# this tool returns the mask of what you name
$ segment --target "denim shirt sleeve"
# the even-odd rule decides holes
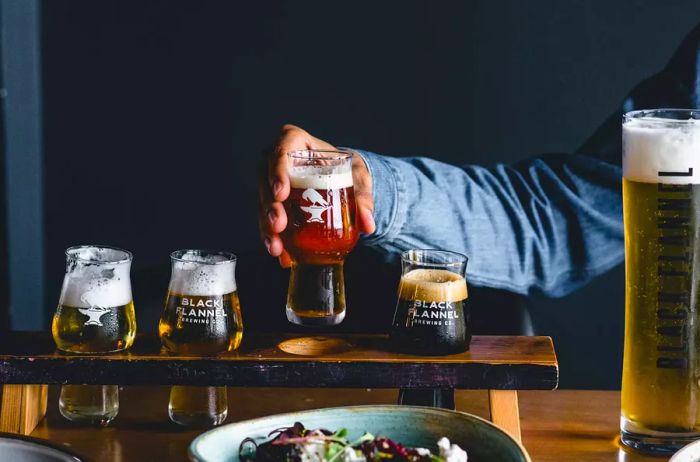
[[[526,294],[535,288],[551,296],[562,296],[623,261],[624,255],[620,167],[588,157],[576,155],[551,155],[534,158],[512,166],[500,165],[490,168],[474,166],[458,167],[426,158],[393,158],[358,150],[372,174],[377,231],[363,240],[365,244],[379,247],[388,252],[397,252],[412,248],[439,248],[463,253],[469,257],[468,276],[470,283]]]

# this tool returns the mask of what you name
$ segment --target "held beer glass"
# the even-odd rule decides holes
[[[623,122],[623,196],[626,263],[626,314],[621,417],[621,441],[630,447],[657,453],[671,453],[700,436],[700,370],[698,362],[699,337],[698,300],[698,273],[695,269],[700,261],[700,121],[700,110],[664,110],[634,111],[625,115]]]
[[[97,354],[117,352],[128,349],[133,343],[136,331],[136,322],[130,282],[131,253],[122,249],[100,246],[79,246],[66,249],[67,265],[60,298],[52,323],[52,332],[57,348],[64,352],[82,354]],[[117,385],[63,385],[59,400],[59,410],[68,420],[106,425],[117,416],[119,406]]]
[[[391,340],[395,347],[403,352],[425,355],[442,355],[459,353],[468,350],[471,339],[470,313],[467,304],[468,295],[465,277],[468,257],[457,253],[437,250],[409,250],[402,254],[402,276],[399,284],[397,304],[391,331]]]
[[[159,334],[163,345],[170,353],[188,356],[210,356],[234,350],[239,347],[244,333],[235,277],[236,256],[227,252],[196,250],[181,250],[171,253],[172,272],[164,309],[159,324]],[[188,426],[207,426],[218,425],[224,421],[228,411],[226,387],[173,386],[170,393],[169,416],[173,422]]]
[[[288,220],[287,226],[282,235],[284,245],[292,259],[286,310],[288,320],[296,324],[312,326],[338,325],[345,317],[345,301],[343,267],[344,259],[358,241],[358,232],[355,222],[356,211],[352,173],[352,152],[348,150],[325,151],[317,150],[292,151],[287,154],[288,170],[291,186],[290,194],[284,205]]]

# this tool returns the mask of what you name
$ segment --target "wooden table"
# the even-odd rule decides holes
[[[619,447],[618,436],[620,397],[619,392],[605,391],[557,391],[523,391],[519,392],[523,435],[523,442],[535,462],[659,462],[666,459],[625,452]],[[168,387],[153,386],[149,387],[137,386],[126,387],[122,390],[120,414],[110,427],[104,429],[74,426],[62,418],[57,411],[57,386],[51,386],[48,413],[31,435],[67,445],[93,461],[116,462],[160,461],[164,462],[187,461],[186,448],[199,431],[184,430],[169,422],[167,415]],[[229,422],[277,413],[331,406],[359,404],[394,404],[398,390],[242,388],[229,388]],[[489,418],[487,391],[456,391],[457,408]]]

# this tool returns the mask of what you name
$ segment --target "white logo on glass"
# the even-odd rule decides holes
[[[323,197],[319,192],[313,189],[306,189],[302,194],[302,198],[313,205],[307,206],[300,206],[301,210],[311,215],[306,220],[307,223],[317,222],[318,223],[324,223],[323,213],[332,207]]]
[[[89,308],[79,308],[78,311],[82,314],[88,317],[88,320],[83,324],[86,326],[92,325],[99,326],[103,326],[100,318],[110,311],[110,308],[100,306],[95,299],[99,295],[96,290],[90,290],[90,291],[83,293],[79,299],[84,303],[90,305]]]

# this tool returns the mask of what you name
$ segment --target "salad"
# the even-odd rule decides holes
[[[436,443],[440,454],[434,454],[426,448],[414,448],[406,447],[385,437],[365,433],[362,437],[352,441],[347,438],[347,429],[342,429],[334,432],[324,429],[307,429],[298,421],[292,426],[273,430],[268,436],[269,440],[259,444],[252,438],[247,438],[242,441],[239,450],[241,462],[389,462],[393,461],[424,462],[467,462],[467,453],[456,444],[451,444],[447,438],[443,437]]]

